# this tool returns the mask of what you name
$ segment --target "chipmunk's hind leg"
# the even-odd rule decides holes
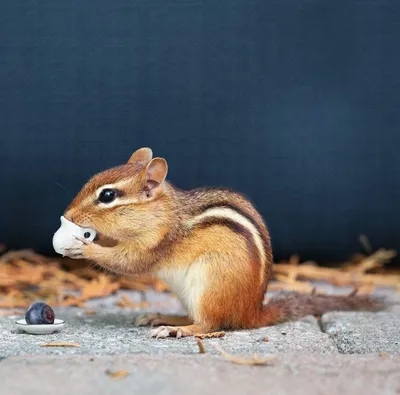
[[[155,329],[151,330],[150,335],[152,337],[159,338],[176,337],[176,338],[192,336],[199,334],[209,333],[210,331],[204,328],[199,325],[193,324],[194,325],[180,326],[161,326]]]
[[[193,324],[193,320],[192,320],[187,316],[169,315],[165,315],[158,313],[149,313],[140,315],[135,319],[134,324],[137,326],[158,326],[162,325],[173,326],[184,326]]]

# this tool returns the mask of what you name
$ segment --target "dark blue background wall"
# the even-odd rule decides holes
[[[152,147],[156,155],[167,157],[170,167],[170,180],[182,188],[210,185],[231,187],[247,194],[261,211],[271,230],[276,258],[284,258],[294,251],[306,258],[343,259],[359,248],[358,236],[364,232],[375,246],[400,247],[399,131],[400,5],[399,1],[253,0],[187,1],[153,0],[40,0],[0,0],[0,240],[12,247],[31,247],[51,253],[51,238],[64,208],[85,181],[95,172],[125,161],[133,150],[145,145]]]

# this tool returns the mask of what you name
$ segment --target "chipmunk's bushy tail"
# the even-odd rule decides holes
[[[316,294],[310,295],[294,292],[284,293],[273,298],[265,305],[264,304],[259,326],[268,326],[300,318],[309,315],[319,316],[330,311],[377,311],[384,310],[388,305],[381,299],[368,296],[351,294],[347,296],[327,295],[318,295]]]

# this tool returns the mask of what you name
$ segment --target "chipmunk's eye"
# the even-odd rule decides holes
[[[103,189],[100,193],[98,199],[101,203],[110,203],[115,200],[116,196],[117,196],[116,191],[115,191],[112,189]]]

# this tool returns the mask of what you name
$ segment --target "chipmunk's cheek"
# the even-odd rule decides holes
[[[89,228],[83,228],[66,219],[63,215],[61,218],[61,225],[53,237],[53,247],[55,251],[59,254],[63,255],[68,255],[67,251],[73,248],[79,247],[82,243],[79,238],[92,242],[96,236],[96,230]]]

